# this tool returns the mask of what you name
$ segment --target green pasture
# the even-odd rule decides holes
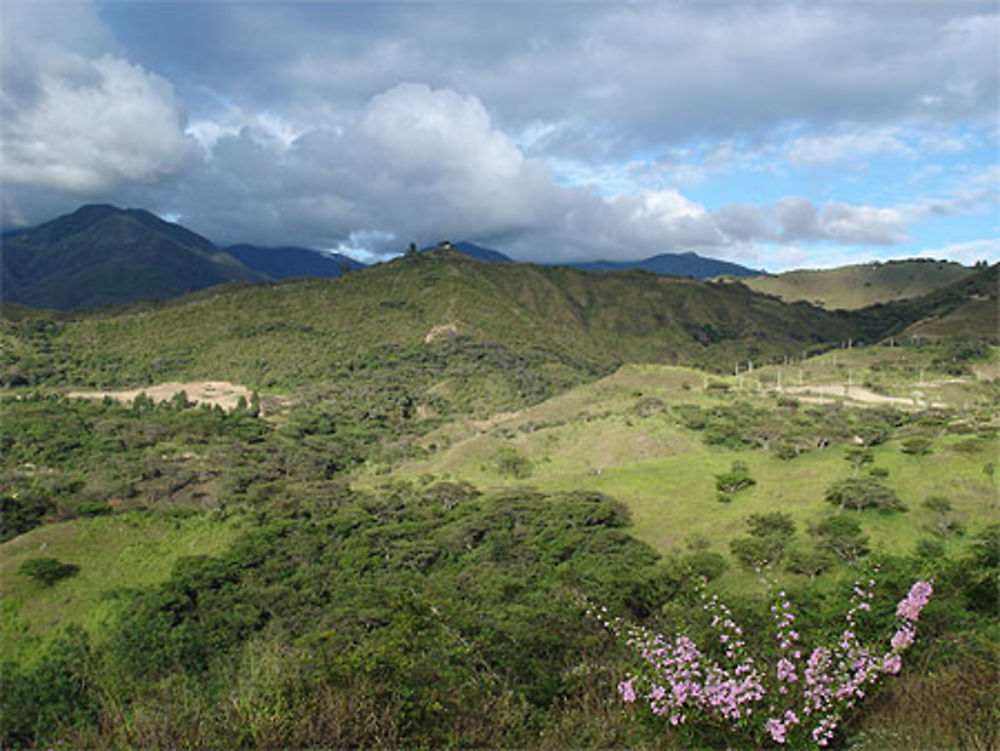
[[[433,449],[427,457],[401,464],[388,473],[393,477],[442,477],[469,482],[484,490],[527,484],[548,492],[579,489],[602,491],[625,502],[632,513],[633,534],[662,552],[680,548],[692,537],[707,537],[713,550],[728,555],[730,539],[746,534],[745,518],[752,514],[780,511],[790,514],[796,522],[798,540],[808,542],[808,527],[839,510],[824,500],[825,488],[854,473],[842,444],[809,451],[791,460],[780,459],[771,452],[754,448],[736,449],[705,445],[699,433],[678,425],[667,409],[673,403],[727,404],[740,397],[755,405],[774,405],[779,394],[738,390],[737,378],[712,378],[713,389],[699,372],[660,366],[627,366],[607,378],[570,391],[520,413],[496,416],[495,420],[445,427],[424,437]],[[996,519],[997,478],[984,472],[985,465],[999,463],[997,437],[962,430],[962,411],[945,422],[905,424],[890,441],[872,448],[874,462],[859,471],[887,472],[883,480],[909,507],[909,512],[843,511],[858,514],[873,551],[895,554],[912,554],[918,541],[932,536],[934,514],[922,505],[929,496],[943,496],[953,504],[955,517],[969,531],[977,530]],[[736,460],[746,464],[757,485],[736,493],[728,503],[718,501],[714,477],[728,470]],[[529,461],[531,468],[520,477],[503,473],[496,460],[500,452],[512,450]],[[992,386],[969,379],[954,406],[961,407],[966,400],[987,404]],[[902,452],[907,437],[921,435],[930,440],[930,453],[915,456]],[[356,486],[377,486],[389,471],[384,468],[356,476]],[[866,362],[880,362],[870,351],[850,350],[846,354],[859,369]],[[812,371],[827,377],[832,353],[807,363]],[[863,405],[841,400],[822,409],[866,409]],[[962,545],[961,535],[944,539],[946,553]],[[716,387],[723,382],[735,385],[729,394]]]
[[[97,637],[115,611],[115,590],[135,588],[142,589],[168,579],[176,560],[183,556],[216,555],[227,549],[241,527],[241,520],[237,517],[227,519],[197,515],[172,516],[142,512],[73,520],[44,525],[4,543],[0,548],[0,580],[3,592],[3,607],[0,617],[0,650],[5,658],[23,661],[37,653],[54,631],[72,623],[80,625]],[[43,556],[79,566],[79,574],[44,587],[17,570],[25,560]]]

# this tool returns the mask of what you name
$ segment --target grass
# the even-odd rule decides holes
[[[836,511],[822,498],[826,486],[853,473],[841,445],[810,451],[788,462],[760,449],[728,449],[704,445],[698,433],[676,424],[669,413],[655,408],[645,416],[636,408],[654,398],[666,405],[682,402],[706,405],[731,403],[735,397],[715,389],[705,389],[706,379],[696,371],[650,365],[625,367],[603,380],[574,389],[527,410],[489,422],[446,427],[425,437],[425,443],[442,446],[428,457],[355,478],[357,486],[376,486],[384,477],[441,476],[470,482],[484,490],[527,483],[545,491],[584,489],[601,491],[625,501],[632,514],[634,535],[664,553],[681,547],[693,534],[708,537],[714,550],[727,554],[729,539],[746,534],[745,518],[750,514],[782,511],[793,515],[800,539],[808,538],[807,527]],[[897,438],[874,448],[874,466],[889,471],[885,481],[911,509],[908,513],[863,512],[860,518],[873,550],[894,554],[911,554],[919,540],[930,536],[933,514],[921,506],[929,495],[947,496],[966,529],[976,531],[996,518],[995,494],[982,467],[997,457],[998,439],[970,434],[947,434],[942,426],[923,428],[907,424]],[[889,361],[901,363],[892,383],[899,394],[914,386],[922,359],[903,365],[914,350],[898,353],[887,347],[827,354],[804,364],[810,382],[819,383],[852,366],[863,374]],[[734,461],[744,461],[758,485],[735,494],[731,503],[718,502],[713,477],[728,470]],[[958,407],[992,402],[991,385],[970,381],[959,388],[935,393]],[[528,478],[504,477],[493,459],[507,445],[532,460],[533,470]],[[908,455],[900,451],[905,434],[919,432],[932,437],[932,453],[922,456]],[[774,397],[763,391],[749,394],[757,402],[768,405]],[[946,553],[964,544],[957,536],[946,542]],[[738,383],[738,378],[712,378],[712,382]],[[765,381],[773,370],[755,371]],[[921,353],[929,366],[932,352]]]
[[[822,270],[797,270],[778,275],[766,275],[742,279],[743,283],[755,290],[780,297],[789,302],[803,300],[831,309],[856,309],[875,304],[919,296],[969,276],[973,270],[956,263],[913,260],[895,262],[858,265]]]
[[[3,586],[3,610],[0,619],[0,650],[5,658],[24,661],[37,654],[55,631],[71,623],[78,624],[96,636],[115,611],[114,589],[141,588],[166,580],[176,560],[182,556],[219,554],[224,551],[242,526],[239,518],[220,519],[197,515],[174,517],[150,513],[130,513],[119,515],[66,521],[42,526],[0,545],[0,580]],[[17,571],[21,562],[42,555],[80,566],[79,574],[45,588]]]

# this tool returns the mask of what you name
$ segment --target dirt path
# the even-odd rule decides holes
[[[189,402],[201,404],[217,405],[229,411],[236,407],[241,396],[249,402],[252,394],[246,387],[223,381],[198,381],[196,382],[170,382],[131,390],[111,391],[70,392],[67,396],[92,400],[101,400],[107,396],[119,402],[128,403],[134,400],[139,394],[144,393],[155,402],[167,401],[181,391],[185,391]]]
[[[914,391],[911,398],[889,396],[878,394],[860,386],[851,385],[847,386],[831,385],[814,385],[812,386],[793,386],[785,387],[781,390],[786,393],[799,394],[811,394],[842,397],[867,404],[890,404],[902,406],[935,407],[941,407],[946,406],[937,402],[929,404],[923,399],[924,394],[918,391]]]

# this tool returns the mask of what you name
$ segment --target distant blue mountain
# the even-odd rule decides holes
[[[422,248],[420,252],[425,252],[443,248],[447,248],[476,259],[486,261],[511,263],[515,260],[496,250],[484,247],[468,242],[463,241],[452,243],[445,241],[435,246]]]
[[[585,271],[600,272],[610,272],[634,270],[644,270],[655,274],[695,278],[701,280],[726,275],[737,277],[757,276],[765,272],[748,268],[738,264],[700,256],[692,252],[680,254],[666,253],[635,261],[612,262],[603,260],[591,262],[557,264]],[[481,260],[499,262],[515,262],[513,259],[499,251],[463,241],[452,243],[442,243],[437,246],[424,248],[423,252],[446,246],[465,255]]]
[[[705,279],[725,275],[740,277],[757,276],[763,272],[733,263],[700,256],[691,252],[679,254],[666,253],[635,261],[615,262],[601,260],[594,262],[564,264],[584,271],[605,272],[636,270],[643,270],[658,274]]]
[[[247,267],[262,273],[275,280],[280,280],[292,277],[337,277],[346,272],[365,268],[366,265],[347,256],[335,253],[326,253],[306,248],[290,246],[282,247],[263,247],[243,244],[226,247],[226,252],[238,260]]]
[[[3,252],[0,258],[0,284],[5,302],[14,302],[38,308],[70,309],[129,303],[154,298],[165,299],[206,287],[233,281],[261,282],[267,277],[232,258],[204,237],[142,209],[122,209],[108,205],[97,204],[83,206],[72,213],[3,237]]]

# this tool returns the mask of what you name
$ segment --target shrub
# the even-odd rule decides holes
[[[505,446],[496,454],[495,462],[498,472],[502,475],[509,476],[518,479],[524,479],[531,476],[533,472],[534,466],[530,459],[521,454],[515,449],[509,446]]]
[[[722,575],[729,566],[724,556],[716,552],[705,550],[698,550],[684,556],[682,560],[691,570],[694,574],[703,578],[707,581],[712,581]]]
[[[715,476],[716,482],[716,488],[720,493],[733,494],[750,487],[757,483],[750,475],[747,466],[741,462],[733,462],[732,466],[729,472],[724,473]]]
[[[76,564],[64,563],[53,557],[38,557],[25,560],[19,567],[18,572],[30,577],[44,586],[51,586],[62,579],[76,575],[81,568]]]
[[[766,541],[755,537],[743,537],[730,540],[730,550],[734,558],[744,567],[751,570],[758,570],[767,566],[772,560],[770,547]]]
[[[900,449],[902,453],[919,456],[931,453],[931,440],[924,436],[911,436],[903,441]]]
[[[753,653],[743,629],[734,621],[732,611],[716,598],[703,597],[703,608],[719,643],[698,645],[687,634],[671,638],[608,616],[605,608],[596,615],[602,624],[636,656],[635,668],[617,687],[624,702],[683,733],[686,746],[759,748],[773,743],[798,748],[826,746],[882,676],[899,673],[903,654],[915,640],[916,624],[934,589],[929,582],[917,581],[896,608],[896,627],[886,646],[860,643],[858,622],[871,611],[875,582],[870,578],[867,586],[856,582],[846,615],[847,627],[831,645],[818,644],[807,655],[795,626],[797,618],[784,592],[778,592],[770,609],[777,660]]]
[[[798,456],[800,452],[799,447],[794,442],[780,440],[772,444],[771,451],[776,458],[786,461],[792,460]]]

